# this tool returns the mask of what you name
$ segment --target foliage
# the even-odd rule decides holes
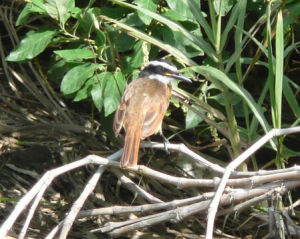
[[[60,71],[64,73],[60,88],[63,94],[77,101],[85,100],[91,98],[99,111],[104,110],[106,117],[114,112],[124,88],[125,79],[137,76],[136,72],[150,59],[160,56],[162,50],[175,56],[177,61],[193,66],[185,70],[192,76],[199,73],[212,83],[206,93],[206,101],[212,101],[226,116],[225,129],[232,148],[231,156],[237,156],[242,149],[240,132],[247,132],[247,140],[254,140],[260,127],[266,132],[272,127],[282,127],[282,97],[285,97],[292,111],[299,116],[300,109],[298,102],[293,99],[295,83],[284,74],[284,61],[293,51],[298,44],[290,41],[290,30],[296,22],[289,17],[284,21],[282,12],[286,9],[299,8],[299,3],[292,1],[283,4],[275,0],[260,6],[267,10],[261,13],[261,18],[252,24],[249,30],[244,30],[247,1],[208,1],[208,12],[200,11],[200,2],[192,0],[178,1],[167,0],[166,5],[155,0],[126,2],[114,0],[101,7],[92,1],[83,8],[76,7],[74,0],[59,1],[47,0],[44,5],[42,0],[34,0],[27,4],[17,19],[17,25],[25,23],[31,15],[38,14],[52,21],[34,32],[28,32],[16,49],[12,51],[6,59],[10,61],[20,61],[29,60],[37,56],[47,48],[51,49],[53,60],[48,72]],[[244,86],[246,81],[251,82],[249,75],[254,69],[255,64],[266,66],[268,71],[268,78],[263,89],[264,94],[257,102]],[[258,47],[256,57],[243,57],[243,51],[251,40]],[[262,104],[270,98],[272,122],[268,121],[263,112]],[[188,117],[186,128],[195,127],[202,121],[194,114],[193,121]],[[245,124],[238,125],[235,108],[243,109],[238,118],[244,118]],[[204,84],[194,91],[195,101],[200,103],[199,94]],[[263,43],[259,41],[260,36],[255,32],[262,27],[266,30],[262,31]],[[202,55],[205,65],[201,67],[197,57]],[[284,147],[273,142],[272,148]],[[262,52],[266,59],[258,59]],[[275,41],[272,32],[272,28],[275,33]],[[299,12],[293,11],[296,17]],[[254,3],[250,3],[248,7],[252,7]],[[114,24],[109,26],[108,21]],[[216,102],[217,97],[220,102]],[[222,28],[225,21],[226,25]]]

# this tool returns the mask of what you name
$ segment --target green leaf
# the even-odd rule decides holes
[[[103,5],[100,9],[100,15],[104,15],[108,17],[110,17],[115,19],[119,19],[123,17],[129,13],[130,11],[126,8],[121,7],[117,6],[110,7],[104,6]]]
[[[221,51],[222,51],[224,47],[227,40],[228,34],[234,25],[237,19],[239,19],[237,25],[239,26],[238,27],[242,28],[244,24],[245,13],[247,2],[247,0],[241,0],[235,5],[230,15],[230,17],[222,33],[221,40],[221,48],[220,46]],[[241,31],[237,29],[235,33],[235,39],[237,43],[237,37],[238,39],[242,37],[242,33]]]
[[[299,103],[295,94],[292,90],[290,85],[289,82],[292,82],[288,77],[284,76],[283,85],[283,91],[285,98],[287,101],[294,114],[298,117],[296,118],[300,118],[300,110]]]
[[[68,71],[70,67],[68,67],[65,60],[64,59],[60,59],[60,60],[54,62],[50,62],[49,65],[50,68],[49,69],[47,72],[47,75],[50,80],[60,82],[63,77],[67,71]]]
[[[135,28],[129,26],[119,21],[114,20],[116,19],[109,18],[105,16],[100,17],[110,22],[112,22],[119,26],[121,28],[128,32],[129,35],[139,39],[143,40],[159,47],[160,48],[173,55],[177,58],[181,60],[183,62],[189,65],[196,65],[196,63],[194,62],[189,58],[181,52],[174,47],[163,43],[163,42],[150,36],[147,34],[142,32]]]
[[[192,110],[190,109],[188,109],[187,114],[185,120],[186,129],[194,128],[195,127],[199,125],[203,120],[199,115]],[[199,111],[203,114],[205,114],[205,111],[203,109],[197,108],[193,106],[192,107],[196,109],[195,110]]]
[[[81,88],[85,81],[93,75],[95,70],[97,66],[97,64],[90,63],[86,63],[75,67],[68,71],[66,75],[64,77],[61,84],[61,89],[62,93],[66,95],[71,94],[75,92]]]
[[[36,32],[28,32],[25,38],[21,40],[19,44],[6,58],[7,61],[21,61],[28,60],[33,58],[42,52],[48,45],[57,32],[57,30],[53,29],[41,29]]]
[[[222,15],[220,16],[224,16],[229,12],[233,5],[233,0],[214,0],[214,6],[215,10],[218,15],[220,14]],[[222,4],[222,10],[220,9],[221,7],[221,2]],[[221,13],[220,12],[221,10]]]
[[[202,37],[197,36],[197,37],[184,28],[179,24],[169,19],[164,17],[161,15],[143,8],[117,0],[110,0],[113,2],[122,6],[131,8],[144,13],[156,20],[164,24],[173,30],[181,32],[182,34],[192,42],[202,49],[205,53],[215,61],[217,62],[218,61],[216,52],[214,50],[209,43],[205,41]],[[119,27],[122,24],[118,23]],[[121,27],[124,28],[126,27]]]
[[[50,17],[60,22],[60,24],[64,29],[64,25],[65,23],[71,15],[70,12],[75,6],[75,4],[74,0],[45,0],[44,7],[45,5],[45,10],[46,10]]]
[[[99,112],[101,112],[103,106],[104,100],[104,91],[107,80],[107,74],[111,74],[112,73],[103,72],[102,73],[94,75],[93,78],[94,82],[93,87],[91,91],[92,98],[95,105]]]
[[[158,1],[156,0],[135,0],[134,3],[136,3],[138,6],[151,11],[154,12],[156,11],[158,5]],[[138,12],[138,15],[141,20],[142,20],[145,25],[149,25],[151,23],[152,19],[152,17],[150,17],[147,15],[141,12]]]
[[[31,13],[39,13],[43,14],[46,13],[43,2],[43,0],[33,0],[32,3],[27,3],[25,7],[19,15],[17,20],[16,22],[16,26],[18,26],[26,22],[28,18]]]
[[[91,59],[95,57],[92,51],[88,49],[69,49],[65,50],[57,50],[53,52],[58,55],[62,58],[66,59],[67,61],[71,61],[81,59]]]
[[[97,29],[96,32],[96,34],[95,43],[98,48],[104,46],[105,46],[106,39],[105,35],[102,31]]]
[[[206,14],[200,10],[200,6],[198,6],[198,1],[192,0],[181,0],[188,6],[191,11],[193,15],[196,20],[204,30],[207,35],[210,42],[214,44],[215,41],[214,38],[213,32],[210,24],[206,21],[205,16],[206,18]]]
[[[124,74],[121,72],[115,72],[114,75],[115,78],[117,83],[120,95],[121,96],[122,96],[126,86],[126,80]]]
[[[142,47],[143,47],[144,42],[143,41],[139,41],[134,45],[133,50],[134,50],[132,55],[127,56],[123,58],[124,68],[125,75],[126,74],[132,74],[133,71],[140,68],[142,64],[144,59],[144,55]]]
[[[195,70],[194,71],[199,73],[205,76],[214,82],[216,80],[221,82],[238,95],[243,99],[244,99],[247,104],[254,114],[261,125],[265,132],[267,132],[270,130],[270,126],[267,121],[260,106],[256,103],[252,96],[250,95],[248,91],[241,87],[231,80],[222,72],[215,68],[207,66],[199,66],[197,67],[190,67]]]
[[[118,79],[111,73],[107,72],[106,79],[106,83],[104,93],[104,100],[105,118],[116,110],[119,104],[120,100],[120,91],[118,85],[119,83],[123,89],[125,80],[120,74],[117,75]]]
[[[78,33],[79,33],[84,36],[88,36],[91,32],[91,30],[94,25],[94,21],[96,18],[97,12],[99,12],[99,9],[95,8],[91,8],[81,14],[80,15],[78,23],[79,23],[78,28]]]
[[[120,52],[125,52],[132,49],[136,41],[136,39],[132,37],[125,33],[121,33],[118,38],[118,43],[117,41],[118,46],[117,44],[118,50]]]
[[[75,99],[74,97],[73,101],[76,102],[89,98],[91,94],[91,90],[93,89],[94,80],[93,76],[92,78],[88,79],[85,83],[83,87],[79,90],[78,91],[76,94]]]
[[[163,39],[165,43],[173,46],[189,57],[193,57],[198,55],[203,54],[203,53],[202,49],[192,43],[190,40],[186,39],[186,38],[184,35],[177,31],[173,31],[170,29],[165,27],[161,30],[163,37]]]
[[[182,21],[186,21],[188,20],[195,21],[194,15],[192,14],[191,9],[184,1],[172,0],[166,0],[167,3],[171,10],[167,11],[165,15],[166,16],[171,16],[173,20]],[[197,4],[196,2],[197,9],[199,12],[200,6],[200,2],[198,2]],[[191,0],[193,1],[195,0]]]
[[[275,123],[277,118],[276,113],[277,113],[276,109],[275,96],[275,90],[274,69],[273,64],[274,66],[275,59],[273,56],[272,36],[272,28],[271,24],[272,20],[271,13],[271,7],[272,3],[270,2],[269,1],[267,8],[267,26],[266,28],[268,47],[267,51],[268,55],[268,78],[267,83],[268,81],[270,99],[271,105],[271,110],[273,126],[275,127],[276,123]]]
[[[283,20],[282,11],[281,9],[278,13],[277,17],[276,32],[276,45],[275,49],[276,53],[276,61],[275,66],[276,64],[275,70],[276,74],[275,75],[275,94],[276,114],[276,123],[275,127],[280,128],[281,128],[282,108],[282,94],[283,76],[284,54],[284,41],[283,24]]]

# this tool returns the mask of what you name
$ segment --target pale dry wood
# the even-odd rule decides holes
[[[48,171],[41,179],[19,202],[11,214],[3,224],[0,230],[0,237],[6,234],[21,213],[33,199],[31,207],[22,231],[19,238],[24,237],[33,214],[45,190],[57,176],[82,166],[89,164],[101,164],[98,169],[70,210],[66,217],[48,234],[47,239],[53,238],[61,229],[60,238],[66,238],[68,233],[79,212],[83,204],[94,189],[106,166],[116,168],[120,167],[120,163],[110,161],[110,159],[115,160],[121,155],[121,150],[107,159],[94,155],[90,155],[82,159],[52,170]],[[244,178],[233,178],[226,182],[227,185],[250,187],[250,188],[227,189],[220,201],[221,205],[228,205],[228,203],[237,203],[243,200],[249,200],[246,204],[242,204],[231,210],[236,210],[240,207],[254,205],[258,200],[250,200],[255,197],[272,194],[272,190],[276,190],[281,194],[300,185],[299,178],[300,166],[295,166],[288,169],[266,171],[244,174],[232,170],[228,173],[235,177],[243,175]],[[175,200],[168,203],[157,203],[150,207],[145,205],[148,211],[152,210],[165,209],[167,211],[152,215],[123,222],[112,223],[99,230],[107,232],[113,236],[117,236],[130,231],[136,230],[166,221],[178,222],[189,216],[199,213],[204,213],[209,206],[211,201],[201,195],[198,200],[192,199],[180,202]],[[180,187],[184,187],[192,183],[194,187],[196,181],[166,174],[150,169],[144,166],[138,166],[130,169],[130,170],[147,175],[147,177],[154,178]],[[167,144],[169,149],[189,155],[192,160],[195,160],[211,170],[220,173],[225,169],[215,164],[212,164],[187,148],[182,145]],[[107,210],[113,211],[115,209],[121,210],[114,213],[136,212],[139,210],[143,211],[143,206],[130,209],[113,208]],[[119,171],[112,169],[126,185],[128,183],[134,183],[128,178],[124,179],[123,174]],[[164,148],[164,144],[151,143],[147,143],[143,146],[158,148]],[[211,179],[211,185],[219,184],[220,179]],[[140,189],[136,185],[131,190],[137,193]],[[250,147],[245,153],[249,156],[249,152],[254,149]],[[290,180],[289,182],[283,181],[283,179]],[[259,144],[256,149],[264,144]],[[282,134],[288,131],[280,131]],[[213,193],[209,193],[211,199]],[[163,179],[165,176],[168,180]],[[297,179],[299,181],[291,181]],[[263,185],[256,187],[262,183]],[[286,187],[282,189],[282,185]],[[177,209],[173,207],[177,205]]]
[[[209,207],[208,212],[208,217],[206,231],[206,239],[212,239],[213,237],[214,223],[217,210],[219,204],[226,185],[231,173],[248,158],[256,152],[260,148],[274,137],[300,132],[300,126],[295,127],[284,129],[273,129],[270,131],[251,146],[248,149],[235,159],[227,166],[217,190],[215,195]]]

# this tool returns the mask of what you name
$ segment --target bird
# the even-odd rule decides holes
[[[117,138],[123,127],[125,131],[125,135],[124,146],[120,162],[122,168],[137,166],[140,141],[154,134],[162,131],[161,127],[163,119],[169,105],[172,87],[171,86],[171,82],[175,80],[181,80],[192,83],[191,80],[180,73],[174,64],[164,59],[158,59],[149,62],[140,72],[137,78],[132,81],[128,84],[120,101],[114,117],[113,128]]]

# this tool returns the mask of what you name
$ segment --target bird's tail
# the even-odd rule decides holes
[[[126,131],[124,147],[123,152],[121,158],[121,167],[123,168],[132,167],[136,165],[137,165],[139,149],[140,145],[141,135],[141,127],[129,127]]]

